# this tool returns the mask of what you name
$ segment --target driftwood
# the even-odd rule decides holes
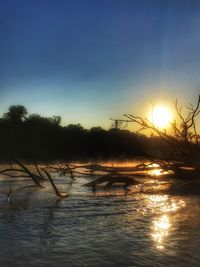
[[[97,186],[105,183],[105,189],[111,187],[116,184],[121,184],[125,187],[137,185],[141,184],[140,192],[151,193],[160,192],[163,190],[168,190],[165,192],[171,193],[175,192],[180,193],[182,189],[185,193],[187,190],[187,183],[188,185],[188,192],[200,192],[198,188],[197,190],[195,184],[200,184],[200,168],[197,166],[192,166],[183,162],[174,162],[166,161],[159,159],[155,159],[151,158],[148,162],[141,163],[133,167],[126,167],[104,166],[100,169],[107,173],[100,176],[98,173],[98,177],[92,181],[83,185],[93,188],[94,191]],[[160,185],[166,187],[166,189],[160,189]],[[95,171],[100,168],[95,166]],[[177,183],[180,190],[177,190]],[[94,167],[91,165],[86,168]]]
[[[48,178],[57,196],[63,198],[69,196],[68,194],[59,192],[59,191],[56,186],[50,174],[45,170],[44,171]]]
[[[40,169],[37,163],[34,164],[36,171],[36,172],[30,170],[26,165],[19,161],[15,159],[14,158],[14,163],[19,167],[13,167],[12,163],[9,168],[4,169],[0,171],[0,174],[3,175],[13,178],[31,178],[34,183],[34,185],[30,185],[21,187],[15,190],[9,189],[9,191],[5,193],[7,197],[7,201],[10,202],[11,200],[12,195],[16,192],[20,190],[26,189],[32,187],[37,187],[41,188],[45,187],[41,184],[46,179],[44,175],[45,174],[53,188],[57,196],[61,198],[64,198],[68,196],[68,194],[59,192],[59,191],[54,182],[49,172],[45,169]],[[69,173],[70,171],[70,176],[74,181],[74,178],[72,170],[67,165],[68,171]],[[17,175],[15,174],[18,173]]]
[[[172,184],[171,191],[178,184],[179,188],[184,188],[185,192],[187,187],[186,185],[189,184],[188,189],[189,191],[196,180],[195,184],[200,184],[200,168],[198,165],[192,166],[183,162],[174,161],[176,162],[164,161],[165,160],[151,158],[147,161],[134,166],[125,167],[111,165],[92,164],[78,165],[65,163],[63,164],[51,165],[43,167],[38,166],[37,163],[34,164],[35,168],[31,169],[26,165],[14,159],[15,166],[11,165],[10,167],[0,171],[0,174],[6,176],[15,178],[20,177],[30,178],[34,183],[34,185],[23,186],[15,190],[11,189],[6,193],[8,202],[10,202],[12,195],[17,191],[32,187],[40,188],[44,187],[42,183],[45,179],[49,181],[56,195],[60,198],[64,198],[69,196],[69,194],[60,192],[52,178],[51,173],[56,173],[60,176],[66,176],[70,177],[72,182],[76,179],[75,174],[79,175],[80,178],[87,176],[91,178],[94,177],[94,180],[83,185],[94,189],[100,185],[105,185],[104,189],[108,189],[115,185],[123,185],[124,188],[128,188],[132,185],[135,192],[134,186],[141,185],[140,192],[145,192],[145,189],[151,187],[155,192],[154,187],[161,185],[162,180],[162,185],[167,184]],[[152,182],[148,184],[148,180]],[[195,192],[200,190],[194,190]]]
[[[75,180],[74,171],[75,168],[76,170],[76,166],[66,163],[67,164],[63,164],[51,165],[50,166],[48,165],[42,169],[44,171],[48,169],[48,170],[52,170],[51,171],[59,174],[59,176],[67,176],[65,175],[69,174],[72,180]]]
[[[17,160],[15,158],[14,162],[19,166],[19,168],[15,168],[11,166],[11,167],[0,171],[0,174],[3,174],[10,177],[16,177],[31,178],[34,183],[39,187],[43,187],[40,182],[40,181],[44,179],[44,177],[33,172],[29,170],[29,168]],[[16,172],[20,174],[18,176],[15,174]]]
[[[124,186],[137,185],[142,183],[129,176],[127,176],[121,175],[117,176],[104,175],[100,177],[91,182],[84,184],[84,186],[93,187],[91,188],[96,188],[96,186],[101,184],[106,183],[106,188],[110,188],[112,185],[117,184],[123,184]]]
[[[29,175],[29,177],[31,177],[34,183],[39,187],[43,187],[39,181],[40,180],[44,179],[42,178],[44,177],[40,175],[40,176],[32,172],[23,164],[15,159],[14,161],[22,168],[27,175]],[[37,169],[38,171],[38,166]]]

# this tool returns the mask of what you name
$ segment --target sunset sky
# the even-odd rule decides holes
[[[145,114],[152,103],[173,104],[176,98],[185,103],[195,100],[200,90],[200,0],[186,0],[29,0],[0,0],[0,114],[4,113],[11,104],[24,104],[30,113],[38,113],[45,116],[60,115],[64,125],[71,123],[80,123],[86,128],[99,125],[106,128],[110,126],[109,118],[122,118],[124,113]]]

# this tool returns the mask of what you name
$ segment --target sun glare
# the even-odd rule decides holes
[[[168,127],[172,120],[172,113],[169,108],[168,108],[164,106],[158,105],[154,107],[151,113],[151,122],[158,128],[163,129],[167,127]]]

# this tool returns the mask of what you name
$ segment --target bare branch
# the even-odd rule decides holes
[[[31,172],[25,165],[18,161],[19,160],[14,159],[15,162],[29,175],[32,179],[35,184],[40,187],[43,187],[38,180],[38,178],[42,178],[38,176]]]
[[[45,170],[44,171],[48,178],[57,196],[61,197],[62,198],[69,196],[67,195],[69,194],[61,193],[60,193],[55,184],[50,174]]]

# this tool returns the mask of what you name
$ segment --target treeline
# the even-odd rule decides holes
[[[147,138],[146,136],[125,130],[115,129],[105,130],[100,127],[94,127],[89,130],[84,128],[79,124],[71,124],[67,126],[61,126],[61,118],[58,116],[53,116],[49,118],[43,117],[37,114],[28,115],[28,112],[24,106],[18,105],[9,107],[7,114],[5,112],[0,120],[0,160],[7,160],[14,158],[33,161],[34,160],[50,160],[97,160],[118,159],[120,160],[152,153],[157,154],[163,153],[167,146],[158,138]]]

